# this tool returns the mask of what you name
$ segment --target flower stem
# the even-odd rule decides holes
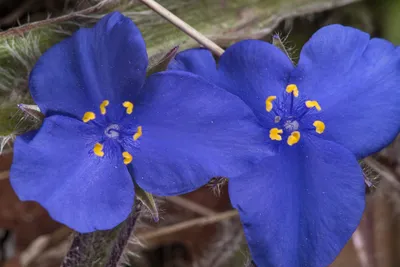
[[[116,267],[125,247],[134,228],[137,219],[140,213],[140,204],[137,204],[135,208],[126,220],[122,224],[111,230],[105,231],[97,231],[92,233],[84,234],[76,233],[69,251],[65,257],[61,267],[85,267],[89,266],[104,267]]]
[[[61,267],[67,267],[78,266],[80,261],[81,263],[82,261],[82,257],[85,255],[79,250],[85,245],[82,245],[86,242],[84,240],[88,237],[83,234],[76,233],[75,235],[72,243],[70,249],[64,259],[61,265]]]
[[[224,53],[224,50],[205,36],[185,22],[178,17],[173,14],[165,8],[153,0],[139,0],[146,5],[151,9],[170,22],[189,36],[205,47],[212,51],[215,55],[220,56]]]
[[[113,247],[108,261],[106,265],[104,266],[109,267],[113,267],[117,266],[118,263],[131,235],[134,229],[135,224],[138,217],[140,213],[141,207],[141,206],[140,202],[137,202],[135,209],[129,216],[126,220],[121,230],[119,231],[118,236],[115,243]]]

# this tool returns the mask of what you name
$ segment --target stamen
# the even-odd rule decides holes
[[[86,123],[90,121],[90,120],[94,120],[96,118],[95,113],[91,112],[86,112],[82,118],[82,121]]]
[[[314,100],[313,101],[309,100],[305,102],[305,104],[308,108],[312,108],[314,107],[318,110],[316,111],[321,111],[321,108],[318,102]]]
[[[276,96],[271,96],[267,97],[267,98],[265,102],[266,104],[266,111],[269,112],[272,110],[273,106],[272,101],[276,99]]]
[[[125,152],[122,153],[122,155],[124,159],[123,161],[125,165],[126,165],[132,162],[133,157],[132,156],[130,153],[125,151]]]
[[[272,128],[271,130],[270,128],[269,136],[271,140],[275,140],[280,141],[282,140],[282,137],[279,135],[283,133],[283,130],[281,129],[276,128]]]
[[[100,105],[100,110],[102,115],[105,115],[106,113],[106,108],[109,104],[109,101],[108,100],[104,100]]]
[[[325,129],[325,125],[324,122],[317,120],[313,123],[313,127],[314,125],[316,129],[315,131],[320,134],[322,134],[323,133]]]
[[[137,129],[137,130],[133,137],[134,141],[135,141],[142,136],[142,126],[138,126]]]
[[[286,92],[289,93],[293,93],[294,97],[298,97],[299,95],[299,91],[296,85],[294,84],[289,84],[286,88]]]
[[[96,156],[103,157],[104,155],[103,149],[103,145],[99,143],[96,143],[94,146],[93,151]]]
[[[288,136],[287,143],[290,147],[291,146],[299,142],[300,138],[300,136],[301,136],[299,131],[293,131],[289,137]]]
[[[126,101],[121,104],[126,108],[126,112],[127,114],[131,114],[133,111],[134,106],[132,102]]]

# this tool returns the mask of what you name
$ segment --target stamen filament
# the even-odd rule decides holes
[[[109,101],[108,100],[104,100],[100,105],[100,111],[102,115],[105,115],[106,113],[106,108],[109,104]]]
[[[86,123],[90,121],[95,119],[96,117],[95,113],[91,112],[86,112],[82,118],[82,121]]]
[[[122,153],[122,155],[124,159],[123,161],[125,165],[126,165],[132,162],[133,157],[132,156],[130,153],[125,151],[125,152]]]
[[[325,125],[324,122],[317,120],[313,123],[313,127],[314,125],[316,129],[315,130],[317,133],[321,134],[323,133],[325,129]]]
[[[294,97],[298,97],[299,95],[299,91],[297,85],[293,84],[289,84],[286,88],[286,92],[288,93],[292,93]]]
[[[299,131],[293,131],[289,137],[288,136],[287,143],[290,147],[291,146],[299,142],[301,136]]]
[[[137,132],[135,133],[133,137],[134,141],[135,141],[142,136],[142,126],[138,126],[137,128]]]
[[[121,104],[126,108],[126,112],[127,114],[131,114],[133,111],[134,106],[132,102],[126,101]]]
[[[281,141],[282,139],[283,138],[279,135],[283,133],[283,130],[281,129],[276,128],[272,128],[271,130],[270,128],[269,136],[271,140]]]
[[[318,110],[316,111],[321,111],[321,108],[318,102],[314,100],[313,101],[309,100],[305,102],[305,104],[308,108],[312,108],[314,107]]]
[[[103,145],[99,143],[96,143],[94,146],[93,151],[96,156],[103,157],[104,155],[103,149]]]
[[[273,106],[272,101],[273,101],[278,97],[274,96],[271,96],[267,97],[267,98],[265,102],[266,104],[266,111],[269,112],[272,110]]]

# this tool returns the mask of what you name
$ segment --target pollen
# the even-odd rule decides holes
[[[96,156],[103,157],[104,155],[103,149],[103,145],[99,143],[96,143],[94,146],[93,151]]]
[[[266,102],[266,111],[269,112],[272,110],[273,106],[272,101],[274,101],[276,98],[276,96],[270,96],[266,99],[265,104]]]
[[[142,135],[142,126],[138,126],[137,129],[136,133],[133,135],[133,137],[134,141],[135,141],[141,137]]]
[[[301,136],[299,131],[293,131],[289,137],[288,136],[287,143],[290,147],[291,146],[299,142],[300,138],[300,136]]]
[[[102,115],[105,115],[106,113],[106,108],[109,104],[109,101],[108,100],[104,100],[100,105],[100,110]]]
[[[82,121],[86,123],[90,121],[95,119],[96,118],[95,113],[91,112],[86,112],[82,118]]]
[[[122,155],[124,159],[123,161],[125,165],[126,165],[132,162],[133,157],[132,156],[130,153],[125,151],[125,152],[122,153]]]
[[[126,112],[127,114],[131,114],[133,111],[134,106],[132,102],[126,101],[121,104],[126,108]]]
[[[286,92],[289,93],[293,93],[294,97],[298,97],[299,95],[299,91],[297,85],[293,84],[289,84],[286,88]]]
[[[323,133],[325,129],[325,124],[321,121],[317,120],[313,123],[313,127],[314,125],[316,129],[315,130],[318,134],[322,134]]]
[[[269,133],[269,136],[271,140],[281,141],[282,139],[283,138],[279,135],[283,133],[283,130],[281,129],[276,128],[272,128]]]
[[[314,107],[318,110],[316,111],[321,111],[321,108],[318,102],[317,101],[313,101],[309,100],[305,102],[305,104],[308,108],[312,108]]]

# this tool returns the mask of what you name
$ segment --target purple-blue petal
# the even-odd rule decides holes
[[[229,47],[221,57],[219,63],[219,78],[224,84],[219,86],[240,97],[248,106],[252,108],[256,116],[266,123],[274,120],[274,114],[266,112],[265,100],[269,96],[275,96],[280,97],[285,90],[288,84],[291,72],[294,67],[292,63],[285,53],[271,44],[257,40],[245,40],[237,43]]]
[[[168,70],[180,70],[189,72],[193,73],[202,77],[208,81],[212,82],[218,85],[219,79],[217,79],[217,69],[216,62],[212,54],[209,50],[202,48],[195,48],[193,49],[189,49],[178,53],[176,57],[170,62],[168,66]]]
[[[67,114],[74,117],[81,118],[86,111],[97,112],[100,104],[104,100],[109,100],[111,105],[118,105],[127,100],[133,100],[141,88],[145,80],[148,60],[144,41],[139,30],[130,19],[117,12],[113,12],[100,20],[94,27],[89,29],[83,28],[77,31],[73,36],[62,41],[46,51],[38,61],[30,76],[30,89],[33,98],[43,112],[47,115],[56,113],[61,114]]]
[[[326,129],[322,137],[338,142],[350,150],[359,158],[363,157],[380,150],[391,142],[400,130],[400,92],[398,88],[400,81],[400,50],[387,41],[380,39],[370,39],[369,35],[353,28],[336,25],[332,25],[323,28],[316,33],[303,48],[298,66],[292,75],[291,82],[297,84],[301,94],[303,91],[310,99],[318,101],[322,108],[321,117],[326,125]]]
[[[280,155],[267,158],[252,171],[235,179],[229,180],[229,193],[233,206],[238,209],[252,256],[257,266],[280,267],[321,267],[330,265],[348,241],[358,225],[362,215],[365,203],[364,194],[365,190],[362,172],[353,154],[345,148],[335,143],[312,136],[308,136],[301,142],[292,147],[286,146]]]
[[[213,177],[218,176],[232,177],[251,170],[255,164],[270,153],[263,145],[267,140],[268,132],[260,126],[251,110],[236,96],[223,89],[209,83],[200,77],[186,72],[178,71],[167,71],[150,76],[138,101],[134,112],[138,125],[142,125],[143,135],[139,138],[138,150],[132,149],[135,180],[144,190],[157,195],[171,195],[180,194],[192,191],[205,184]]]
[[[12,186],[20,199],[37,201],[47,210],[52,218],[81,233],[110,229],[122,222],[129,214],[133,205],[134,195],[133,183],[126,167],[122,162],[105,156],[101,159],[91,153],[94,144],[98,141],[92,127],[77,120],[67,117],[55,115],[45,119],[41,128],[37,131],[28,133],[17,137],[14,147],[14,158],[10,176]]]

